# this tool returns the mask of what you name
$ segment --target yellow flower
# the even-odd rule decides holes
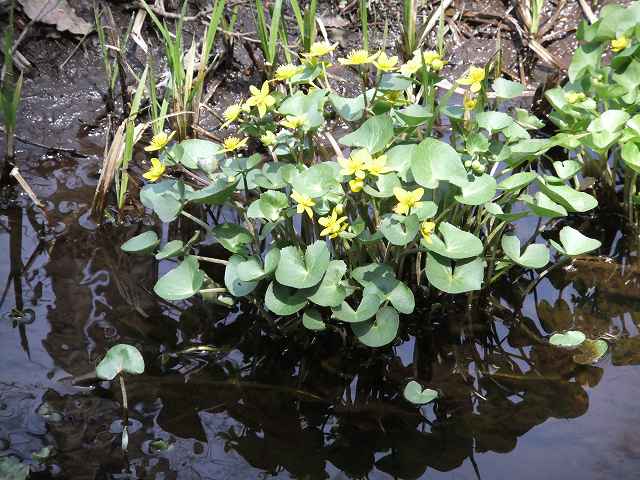
[[[354,65],[354,66],[367,64],[373,62],[377,58],[378,54],[370,55],[367,50],[361,49],[353,50],[348,54],[346,58],[342,58],[338,59],[339,63],[343,65]]]
[[[630,39],[625,36],[620,36],[622,37],[612,40],[611,41],[611,50],[616,53],[621,51],[628,47],[631,43]]]
[[[356,193],[361,191],[362,190],[364,185],[364,181],[361,179],[353,179],[348,182],[350,188],[352,192]]]
[[[444,67],[446,63],[444,60],[440,59],[434,59],[432,63],[431,62],[431,67],[434,71],[438,72],[439,71]]]
[[[398,214],[402,215],[406,215],[409,213],[410,209],[419,204],[421,199],[424,194],[424,188],[418,188],[412,191],[407,191],[400,187],[395,187],[393,190],[394,195],[398,201],[398,204],[394,207],[394,211]]]
[[[367,172],[374,176],[378,176],[381,174],[386,173],[390,171],[386,165],[387,159],[387,155],[382,155],[374,159],[369,156],[369,160],[365,161],[364,168]]]
[[[268,131],[260,137],[260,140],[264,146],[268,146],[267,147],[275,145],[277,140],[276,136],[272,131]]]
[[[276,69],[275,75],[275,79],[281,81],[287,81],[302,71],[303,67],[298,65],[298,66],[291,64],[287,64],[281,65]]]
[[[465,112],[466,111],[471,111],[475,108],[477,104],[477,100],[474,98],[465,96],[463,103]]]
[[[422,66],[422,64],[418,58],[415,57],[408,61],[404,64],[400,66],[400,71],[403,76],[410,76],[416,73]]]
[[[168,136],[164,131],[154,135],[151,140],[148,146],[143,149],[148,152],[155,151],[163,150],[175,134],[175,132],[171,132]]]
[[[148,171],[143,174],[143,177],[147,179],[152,182],[154,182],[161,178],[165,172],[166,168],[164,164],[157,158],[151,158],[151,167]]]
[[[291,194],[291,198],[298,203],[297,208],[297,213],[301,214],[304,212],[306,212],[310,219],[313,219],[313,211],[311,207],[315,206],[315,201],[308,196],[297,192],[294,189]]]
[[[377,69],[383,72],[389,72],[395,70],[398,62],[398,57],[396,56],[388,57],[384,51],[381,51],[378,56],[373,62]]]
[[[269,94],[269,85],[267,81],[265,81],[262,86],[260,90],[254,86],[249,86],[252,96],[246,101],[246,105],[251,106],[255,106],[258,110],[260,117],[264,116],[268,108],[269,108],[275,104],[275,98]]]
[[[345,229],[347,225],[343,223],[347,220],[347,216],[338,217],[339,213],[335,207],[330,216],[322,217],[317,220],[325,228],[320,232],[320,236],[329,236],[329,238],[335,238],[341,231]]]
[[[233,104],[227,107],[224,111],[222,115],[225,121],[221,126],[221,128],[227,128],[231,123],[235,122],[243,111],[242,104],[238,102],[237,104]]]
[[[306,114],[300,115],[287,115],[286,118],[280,121],[280,124],[286,128],[293,130],[304,127],[306,123]]]
[[[432,242],[431,236],[435,229],[436,225],[433,221],[426,220],[421,223],[420,232],[426,243],[431,244]]]
[[[246,147],[248,140],[246,137],[241,139],[234,136],[230,136],[225,139],[223,143],[224,152],[232,152]]]
[[[347,176],[355,176],[357,179],[362,180],[366,177],[365,163],[371,160],[371,156],[367,149],[361,149],[354,152],[352,152],[348,159],[341,157],[338,158],[338,162],[342,169],[340,173]]]
[[[586,95],[582,92],[568,91],[570,92],[566,92],[564,96],[567,103],[572,104],[573,104],[584,101],[586,99]]]
[[[309,52],[301,55],[308,59],[316,58],[324,56],[332,52],[338,45],[337,43],[333,44],[333,45],[325,41],[315,42],[311,45]]]
[[[462,85],[470,85],[471,92],[475,93],[479,92],[482,86],[482,82],[485,78],[486,74],[484,68],[476,67],[472,66],[464,77],[459,78],[457,82]]]

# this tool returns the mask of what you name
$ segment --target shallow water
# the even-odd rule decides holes
[[[84,156],[48,155],[40,148],[21,145],[18,160],[25,177],[46,205],[46,217],[23,196],[0,211],[0,455],[13,455],[32,465],[33,478],[172,478],[189,479],[322,478],[573,479],[636,478],[640,467],[637,401],[640,385],[638,258],[620,243],[614,216],[589,224],[590,234],[605,240],[603,251],[619,263],[584,260],[545,279],[523,303],[521,316],[513,316],[514,288],[505,281],[497,291],[502,308],[465,314],[465,304],[420,310],[406,322],[400,346],[379,352],[343,344],[338,335],[312,336],[272,329],[247,305],[231,311],[217,307],[163,304],[149,293],[157,277],[171,265],[124,254],[118,246],[147,225],[97,227],[88,217],[102,149],[102,100],[96,90],[101,74],[77,76],[87,66],[80,57],[64,72],[46,72],[27,82],[19,133],[33,141],[74,149]],[[70,378],[90,372],[99,358],[115,343],[136,344],[144,353],[148,372],[127,382],[130,409],[129,446],[126,456],[120,447],[122,426],[119,386],[104,383],[94,388],[72,386]],[[540,341],[554,330],[577,327],[593,338],[612,334],[612,352],[594,366],[577,366],[569,355]],[[441,400],[420,409],[401,399],[405,380],[414,376],[442,392]],[[51,445],[54,453],[43,465],[33,461],[30,454]],[[522,225],[522,237],[526,237],[535,225]],[[10,315],[13,307],[26,314],[22,319]]]

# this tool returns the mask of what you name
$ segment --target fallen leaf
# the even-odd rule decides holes
[[[73,8],[68,4],[66,0],[17,0],[22,6],[26,15],[33,20],[56,26],[57,30],[61,32],[68,31],[73,34],[82,35],[89,33],[92,30],[93,26],[78,16]]]

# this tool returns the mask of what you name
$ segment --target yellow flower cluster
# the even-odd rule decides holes
[[[338,44],[336,43],[332,44],[325,41],[315,42],[312,44],[308,53],[303,53],[302,57],[309,62],[313,62],[322,57],[327,55],[332,52],[337,48]]]
[[[393,210],[400,215],[408,215],[413,207],[419,207],[421,203],[420,201],[424,194],[424,188],[418,188],[412,191],[407,191],[400,187],[393,188],[394,195],[398,201]]]
[[[401,74],[405,76],[410,76],[416,73],[424,65],[427,70],[430,71],[439,72],[446,64],[446,62],[439,53],[432,51],[421,52],[420,50],[416,50],[413,54],[412,58],[400,67]]]
[[[313,219],[314,211],[313,213],[312,207],[316,204],[314,200],[310,197],[304,194],[299,193],[295,190],[292,190],[291,197],[297,204],[297,213],[301,214],[306,213],[310,219]]]
[[[612,40],[611,41],[611,50],[616,53],[617,53],[625,49],[631,44],[631,40],[624,35],[616,39]]]
[[[354,177],[348,181],[351,191],[355,193],[361,191],[364,186],[364,181],[367,174],[378,176],[389,171],[386,165],[387,159],[386,155],[382,155],[374,159],[367,149],[363,148],[351,153],[350,158],[338,157],[338,163],[342,168],[340,172],[343,176]]]
[[[465,75],[457,80],[457,83],[461,85],[469,85],[469,89],[472,93],[476,93],[480,91],[482,87],[482,83],[486,77],[486,73],[484,68],[472,66]]]

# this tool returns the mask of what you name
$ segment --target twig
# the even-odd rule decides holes
[[[20,173],[18,167],[14,167],[10,172],[10,176],[14,177],[19,184],[26,193],[28,195],[35,205],[44,210],[44,204],[40,202],[35,193]]]
[[[582,8],[583,12],[591,24],[595,23],[598,19],[591,8],[587,3],[586,0],[578,0],[578,2]]]
[[[43,144],[26,139],[17,135],[14,135],[14,138],[22,143],[33,146],[41,148],[49,151],[56,152],[67,153],[72,155],[76,157],[85,158],[87,157],[87,155],[81,154],[77,150],[70,148],[56,147],[48,145]],[[0,132],[5,133],[4,127],[0,124]]]
[[[87,37],[91,32],[92,31],[87,31],[89,32],[85,33],[76,46],[74,47],[70,53],[63,62],[59,65],[58,70],[62,70],[64,67],[73,56],[83,43]]]
[[[443,14],[446,9],[450,7],[454,0],[442,0],[439,6],[432,14],[423,30],[417,45],[419,47],[423,44],[428,34],[434,27],[439,20],[441,14]]]

